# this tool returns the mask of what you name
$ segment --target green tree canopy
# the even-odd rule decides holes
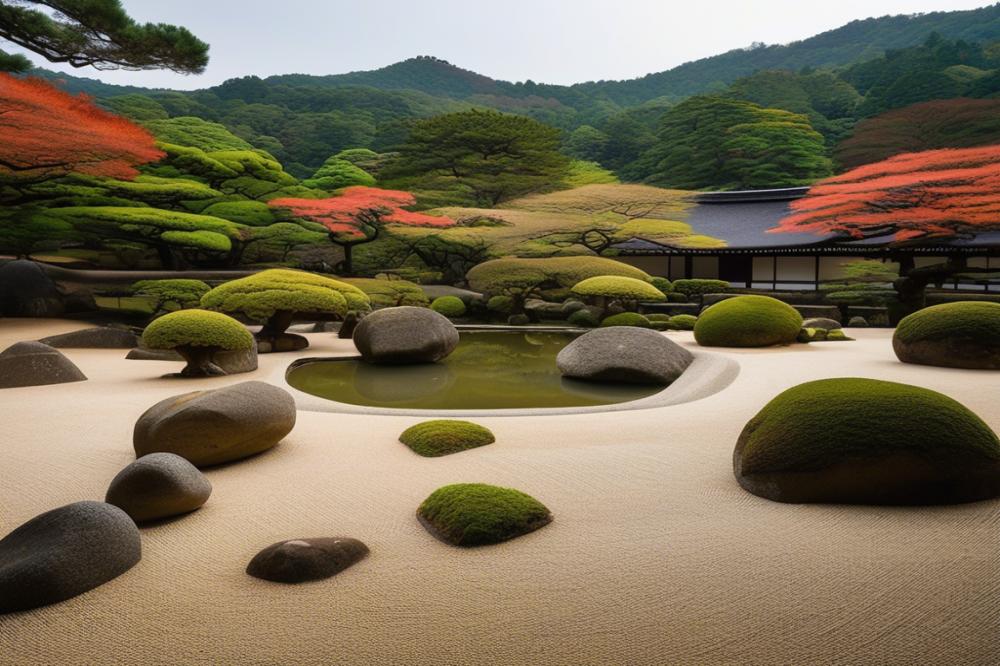
[[[385,179],[399,181],[398,186],[413,190],[441,190],[457,192],[459,198],[469,203],[492,206],[528,193],[550,188],[565,176],[570,161],[559,153],[560,136],[558,130],[528,118],[491,111],[472,110],[439,116],[415,123],[406,142],[400,149],[397,159],[386,168]]]
[[[747,101],[714,96],[701,96],[688,99],[670,110],[664,116],[656,145],[626,170],[635,179],[659,186],[686,189],[747,189],[804,185],[831,174],[831,162],[825,155],[823,136],[814,130],[805,116],[778,109],[768,109]]]
[[[98,69],[169,69],[183,73],[202,73],[208,61],[208,46],[185,28],[166,24],[138,23],[130,18],[118,0],[21,0],[0,3],[0,38],[40,55],[51,62],[68,64],[74,67],[92,66]],[[26,59],[0,52],[0,68],[9,71],[25,71],[30,64]]]

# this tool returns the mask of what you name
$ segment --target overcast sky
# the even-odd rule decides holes
[[[759,41],[771,44],[800,40],[856,19],[893,14],[965,9],[993,4],[983,0],[842,0],[827,2],[803,0],[508,0],[484,2],[478,0],[158,0],[122,0],[135,20],[181,24],[211,45],[209,66],[202,76],[185,76],[163,71],[109,72],[56,66],[28,53],[39,65],[114,83],[185,89],[209,87],[236,76],[293,73],[329,74],[378,68],[417,55],[432,55],[497,79],[567,84],[588,80],[633,78]]]

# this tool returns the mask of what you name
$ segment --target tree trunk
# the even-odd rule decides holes
[[[298,350],[308,347],[308,340],[302,336],[285,332],[294,321],[294,311],[278,311],[269,319],[255,336],[258,343],[258,353],[267,353]]]
[[[179,374],[184,377],[201,377],[227,375],[225,371],[213,362],[214,354],[221,350],[217,347],[205,347],[185,345],[176,348],[177,352],[187,361],[187,365]]]

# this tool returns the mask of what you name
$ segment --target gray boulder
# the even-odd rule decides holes
[[[442,359],[452,352],[459,342],[459,334],[454,325],[444,316],[428,308],[401,306],[378,310],[362,318],[354,330],[353,341],[365,361],[373,363],[396,364],[435,362]]]
[[[248,457],[273,447],[293,429],[296,419],[295,401],[287,391],[264,382],[249,381],[218,389],[192,392],[168,398],[152,406],[138,420],[133,431],[133,445],[138,458],[157,451],[177,454],[198,467],[220,464]]]
[[[562,303],[550,303],[542,300],[530,299],[525,304],[525,312],[531,320],[536,322],[547,320],[563,320],[569,315],[564,311]]]
[[[869,326],[868,322],[864,317],[860,316],[852,316],[849,320],[848,327],[855,328],[865,328]]]
[[[578,337],[560,351],[556,359],[557,365],[564,376],[591,381],[622,383],[667,385],[677,379],[693,361],[693,356],[689,351],[654,330],[624,326],[613,326],[593,330]]]
[[[70,360],[57,350],[40,342],[27,341],[17,343],[0,353],[0,388],[7,388],[44,385],[81,381],[88,379]]]
[[[197,468],[185,459],[172,453],[151,453],[140,458],[123,469],[114,477],[108,489],[105,501],[122,509],[137,523],[184,514],[196,510],[206,502],[212,491],[211,483]]]
[[[139,338],[129,330],[104,326],[88,328],[43,338],[39,341],[55,348],[93,348],[116,349],[131,349],[139,344]]]
[[[254,338],[252,349],[240,350],[223,350],[215,353],[213,357],[213,363],[224,371],[228,375],[245,373],[254,371],[258,369],[258,355],[256,338]],[[129,351],[125,358],[129,360],[150,360],[186,362],[175,350],[151,350],[140,345]]]
[[[139,532],[133,520],[121,509],[106,503],[90,501],[82,501],[46,512],[28,521],[0,540],[0,613],[26,610],[66,600],[104,584],[128,570],[141,559],[141,545]]]
[[[15,260],[0,265],[0,316],[31,317],[57,317],[73,312],[96,311],[97,307],[91,294],[85,291],[70,292],[59,287],[45,271],[44,266],[35,262],[26,260]]]
[[[827,331],[831,330],[840,329],[843,325],[838,321],[830,318],[822,317],[815,317],[813,318],[805,319],[801,327],[805,328],[823,329]]]
[[[577,311],[587,307],[585,303],[579,300],[573,299],[568,299],[561,306],[563,313],[567,316]]]
[[[328,578],[342,571],[364,558],[369,552],[368,547],[359,540],[345,537],[319,538],[297,539],[275,543],[261,551],[250,561],[246,570],[249,575],[266,580],[284,583],[297,583]]]

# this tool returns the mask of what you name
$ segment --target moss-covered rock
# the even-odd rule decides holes
[[[238,321],[222,313],[197,309],[188,309],[167,314],[151,322],[143,332],[142,343],[147,349],[176,350],[188,363],[180,374],[187,377],[227,374],[214,361],[214,354],[225,350],[230,351],[253,349],[254,339],[249,330]]]
[[[514,305],[513,300],[510,296],[498,295],[488,299],[486,306],[488,311],[500,314],[507,315],[511,314]]]
[[[307,348],[308,342],[304,337],[286,333],[286,329],[296,319],[320,320],[341,319],[348,311],[361,312],[369,310],[370,299],[361,289],[341,281],[302,271],[282,269],[272,269],[225,283],[211,290],[202,297],[201,306],[209,309],[241,315],[251,320],[262,322],[264,326],[257,335],[258,348],[261,353]]]
[[[694,326],[695,339],[701,346],[735,347],[763,347],[795,343],[802,324],[802,317],[794,308],[787,304],[767,296],[745,295],[721,301],[705,309]]]
[[[600,327],[625,326],[631,326],[645,328],[651,328],[651,322],[644,316],[636,313],[628,312],[625,312],[607,317],[600,322]]]
[[[687,314],[673,315],[668,320],[671,327],[677,330],[694,330],[698,318],[696,316]]]
[[[431,309],[449,318],[457,318],[463,316],[466,311],[466,307],[463,301],[457,296],[442,296],[435,299],[430,305]]]
[[[782,392],[746,424],[734,450],[734,471],[739,484],[752,493],[777,501],[888,504],[923,504],[974,501],[1000,495],[1000,439],[982,420],[964,406],[945,395],[919,387],[871,379],[841,378],[808,382]]]
[[[552,515],[545,506],[530,496],[517,490],[478,483],[465,483],[445,486],[435,491],[422,503],[417,512],[419,520],[433,535],[450,544],[467,547],[500,543],[539,529],[552,521]]]
[[[419,455],[427,457],[437,457],[459,452],[493,443],[496,439],[490,430],[480,425],[468,421],[447,419],[439,419],[421,422],[406,429],[400,436],[399,440]]]
[[[900,321],[893,336],[893,348],[900,362],[969,369],[1000,369],[1000,303],[967,301],[942,304],[929,307],[907,316]]]
[[[599,326],[601,322],[599,317],[592,311],[588,309],[581,309],[573,312],[568,316],[567,321],[570,325],[585,328],[593,328]]]
[[[611,300],[631,302],[642,301],[657,302],[665,300],[665,294],[648,282],[634,278],[618,276],[597,276],[582,281],[573,286],[572,290],[574,294],[589,297],[603,297]]]

